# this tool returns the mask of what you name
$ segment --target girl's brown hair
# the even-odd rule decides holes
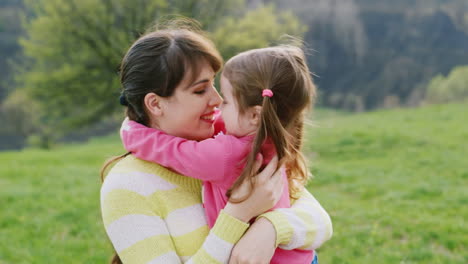
[[[213,43],[207,38],[197,22],[189,19],[180,19],[168,22],[164,29],[152,31],[144,35],[134,42],[127,52],[122,61],[120,69],[120,80],[123,88],[122,95],[127,105],[126,114],[129,119],[149,126],[149,117],[144,105],[144,96],[149,93],[154,93],[162,97],[168,97],[172,96],[177,86],[185,77],[196,78],[201,64],[207,62],[215,73],[219,71],[223,63],[222,58]],[[107,170],[110,165],[131,153],[127,153],[120,156],[114,157],[105,162],[100,173],[103,181]],[[110,263],[122,263],[116,253]]]
[[[240,54],[230,59],[225,65],[222,74],[229,81],[233,88],[233,94],[237,102],[241,115],[252,106],[262,106],[261,115],[261,121],[252,145],[252,149],[246,159],[246,164],[241,175],[227,192],[228,198],[232,191],[239,187],[245,179],[250,179],[250,183],[253,185],[257,173],[254,167],[255,159],[265,141],[270,140],[275,146],[280,166],[285,165],[288,178],[291,199],[295,198],[308,179],[309,174],[305,158],[301,152],[305,111],[311,106],[316,94],[316,89],[311,77],[302,49],[294,46],[284,46],[273,47],[251,50]],[[263,89],[270,89],[273,93],[273,97],[262,97]],[[236,200],[231,202],[241,202],[249,196]]]

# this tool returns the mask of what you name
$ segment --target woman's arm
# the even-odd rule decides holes
[[[167,190],[170,186],[154,178],[156,176],[146,173],[138,173],[123,166],[115,166],[106,178],[101,189],[101,203],[102,215],[106,231],[116,251],[124,263],[182,263],[174,244],[174,230],[170,234],[168,224],[165,220],[170,216],[165,215],[160,204],[156,204],[147,197],[155,195],[151,190]],[[276,167],[277,160],[273,161],[258,176],[258,182],[249,198],[241,203],[234,204],[228,203],[217,219],[215,224],[204,241],[201,248],[192,253],[190,259],[183,259],[189,263],[226,263],[229,259],[232,248],[248,227],[247,221],[275,204],[279,198],[277,190],[281,190],[281,173],[276,173],[271,177]],[[208,229],[204,220],[201,204],[196,204],[199,205],[198,215],[187,215],[183,217],[192,223],[200,223]],[[192,240],[199,240],[201,237],[182,236],[190,244]],[[186,226],[179,226],[177,230],[182,229]]]
[[[326,212],[312,195],[306,189],[301,193],[301,197],[289,208],[276,209],[259,216],[246,233],[235,246],[231,256],[230,263],[265,263],[270,261],[277,246],[289,250],[298,248],[309,250],[316,249],[332,237],[332,224],[330,218]]]
[[[315,198],[304,188],[299,199],[293,202],[291,208],[281,208],[258,216],[267,218],[273,225],[277,234],[276,243],[280,248],[287,249],[306,249],[310,250],[319,248],[325,242],[331,238],[333,233],[332,223],[329,215]]]
[[[177,232],[169,231],[170,226],[169,219],[177,215],[165,215],[163,210],[150,200],[144,187],[155,185],[150,182],[145,182],[146,178],[142,175],[136,175],[141,179],[127,179],[133,176],[123,173],[110,173],[106,178],[101,191],[101,206],[103,220],[107,234],[121,260],[125,263],[181,263],[181,257],[174,244],[174,239],[184,239],[189,245],[191,240],[200,241],[202,232],[176,234],[192,226],[208,231],[204,218],[202,205],[198,204],[191,206],[191,215],[182,216],[188,220],[183,220]],[[208,234],[200,248],[194,252],[188,253],[192,256],[188,259],[183,259],[184,262],[213,264],[224,263],[229,259],[232,248],[248,228],[248,224],[230,215],[227,211],[222,211],[218,217],[215,224]]]

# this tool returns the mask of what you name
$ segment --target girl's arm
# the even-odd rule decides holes
[[[234,137],[226,135],[218,135],[215,139],[212,138],[200,141],[189,140],[169,135],[159,130],[147,127],[134,121],[125,120],[120,131],[123,144],[126,150],[131,152],[138,158],[168,167],[186,176],[212,182],[221,181],[225,181],[225,167],[237,166],[237,162],[231,161],[240,161],[247,150],[248,143]]]

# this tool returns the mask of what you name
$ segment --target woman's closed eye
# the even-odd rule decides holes
[[[214,85],[213,84],[209,82],[209,83],[203,85],[199,85],[196,89],[195,87],[194,93],[198,95],[202,95],[202,94],[206,93],[207,90],[211,88],[214,89],[215,89]]]
[[[195,90],[194,93],[198,95],[201,95],[205,93],[206,91],[206,89],[197,89],[199,90]]]

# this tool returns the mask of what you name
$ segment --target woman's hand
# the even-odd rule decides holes
[[[275,251],[276,232],[271,222],[265,218],[262,217],[255,221],[244,235],[233,248],[230,259],[229,264],[236,264],[238,263],[247,264],[260,263],[258,264],[269,263]]]
[[[282,195],[283,187],[283,183],[280,170],[276,170],[278,162],[278,158],[275,156],[265,168],[265,169],[256,176],[256,180],[251,195],[244,201],[240,203],[232,203],[228,202],[224,209],[225,212],[242,221],[246,222],[272,208],[278,201]],[[235,199],[237,197],[243,197],[250,192],[251,189],[249,181],[245,181],[238,189],[233,192],[231,197]],[[260,168],[262,161],[261,159],[256,161],[256,167]]]

